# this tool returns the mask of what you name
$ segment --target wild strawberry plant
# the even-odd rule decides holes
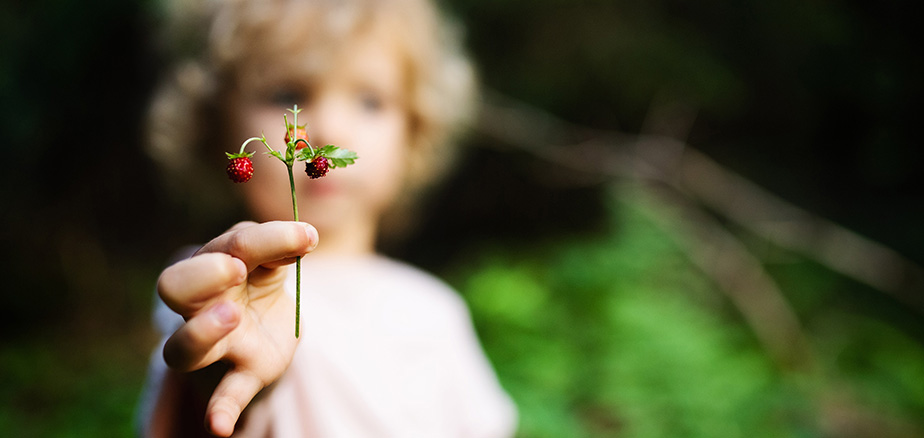
[[[277,151],[270,146],[263,135],[245,140],[237,154],[225,153],[230,161],[227,169],[227,173],[230,179],[237,183],[247,182],[254,175],[251,158],[254,153],[245,151],[246,146],[253,141],[260,141],[268,149],[267,154],[276,158],[286,165],[290,184],[290,191],[295,222],[299,220],[293,168],[296,161],[306,161],[306,173],[312,180],[325,176],[329,170],[353,164],[358,157],[355,152],[332,145],[327,145],[320,148],[314,148],[308,141],[307,125],[298,125],[298,113],[302,111],[296,105],[291,109],[287,110],[293,114],[293,123],[289,123],[287,115],[284,114],[284,123],[286,128],[284,152]],[[295,336],[299,338],[300,328],[300,313],[301,257],[296,257],[296,299]]]

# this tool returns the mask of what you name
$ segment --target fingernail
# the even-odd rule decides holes
[[[233,257],[232,259],[238,270],[238,274],[237,283],[238,284],[242,283],[246,278],[248,273],[246,264],[239,258]]]
[[[307,236],[309,240],[309,246],[308,251],[312,251],[317,247],[319,239],[318,231],[311,225],[306,223],[303,223]]]
[[[211,415],[208,427],[212,433],[219,436],[230,436],[234,427],[233,420],[229,414],[222,412],[216,412]]]
[[[232,324],[236,321],[237,317],[235,310],[230,303],[224,302],[220,302],[211,309],[210,314],[219,325],[224,326]]]

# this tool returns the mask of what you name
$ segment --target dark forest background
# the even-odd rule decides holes
[[[775,358],[739,305],[684,247],[685,224],[667,221],[675,205],[639,192],[631,175],[602,173],[592,165],[611,151],[622,153],[666,111],[682,120],[660,131],[821,222],[832,224],[891,251],[913,270],[924,264],[924,193],[918,180],[924,172],[924,154],[919,137],[924,61],[913,2],[803,1],[468,1],[442,2],[467,28],[466,41],[485,87],[488,110],[515,109],[538,129],[509,138],[486,122],[474,129],[465,158],[408,245],[389,250],[444,276],[464,294],[503,383],[520,405],[522,436],[757,436],[755,428],[776,436],[921,436],[924,430],[924,333],[920,289],[900,289],[900,299],[808,255],[750,233],[720,211],[703,210],[754,254],[804,328],[816,365],[801,367]],[[2,301],[0,313],[0,429],[18,436],[123,436],[131,432],[133,411],[154,339],[149,320],[153,284],[168,255],[182,245],[207,239],[231,223],[192,215],[159,187],[156,169],[142,151],[142,118],[151,93],[167,66],[154,37],[163,13],[155,0],[15,1],[0,3],[0,129],[2,140]],[[573,140],[555,145],[566,155],[573,145],[578,165],[567,167],[528,147],[550,119]],[[604,143],[602,155],[585,155],[579,145],[599,137],[631,139]],[[713,374],[737,377],[716,383]]]

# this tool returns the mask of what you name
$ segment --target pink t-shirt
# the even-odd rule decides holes
[[[313,258],[309,255],[302,260],[301,340],[289,369],[276,384],[248,408],[246,424],[235,433],[234,437],[320,437],[324,438],[503,437],[513,436],[516,426],[516,409],[500,385],[478,342],[466,306],[456,292],[437,279],[413,267],[378,256],[343,259]],[[293,296],[295,279],[293,264],[286,287]]]

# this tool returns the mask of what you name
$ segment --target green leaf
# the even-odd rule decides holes
[[[277,151],[274,150],[272,151],[265,152],[268,154],[279,159],[284,161],[284,159],[282,155]]]
[[[330,161],[333,167],[345,167],[351,164],[353,164],[358,157],[356,153],[348,150],[340,150],[336,151],[327,157]]]
[[[323,156],[329,159],[350,159],[354,160],[359,157],[356,153],[347,149],[341,148],[332,145],[328,145],[320,149],[319,155]]]
[[[317,151],[316,149],[313,155],[310,148],[304,148],[296,151],[296,160],[301,161],[308,161],[312,160],[316,157]]]
[[[355,152],[345,149],[338,149],[327,155],[327,158],[333,159],[337,159],[354,160],[358,158],[358,156]]]
[[[247,158],[251,157],[255,154],[254,153],[244,151],[246,152],[238,153],[231,153],[225,152],[228,158],[228,159],[232,159],[244,157]]]
[[[332,168],[345,167],[353,163],[354,165],[355,159],[329,158],[330,167]]]
[[[329,161],[330,168],[344,167],[354,163],[358,156],[355,152],[329,144],[317,150],[316,156],[321,156],[327,158]]]
[[[316,155],[323,156],[329,158],[330,158],[330,154],[339,149],[338,147],[330,144],[328,144],[318,150],[318,154]]]

